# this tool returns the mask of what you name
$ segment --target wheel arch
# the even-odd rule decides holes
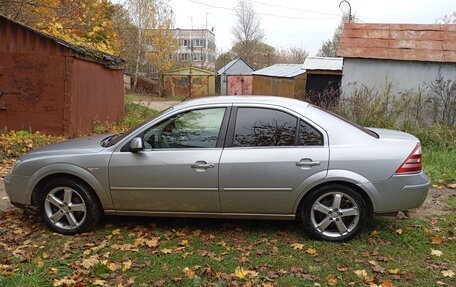
[[[83,168],[75,165],[60,164],[56,164],[51,166],[47,166],[34,174],[33,179],[30,184],[29,190],[31,190],[30,199],[30,204],[36,206],[40,191],[50,180],[61,177],[71,178],[78,181],[87,186],[97,199],[102,207],[105,209],[113,209],[113,205],[109,190],[106,190],[97,178],[89,172]]]

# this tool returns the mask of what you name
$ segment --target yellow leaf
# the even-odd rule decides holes
[[[106,280],[96,279],[91,283],[95,286],[107,286],[107,282]]]
[[[395,230],[395,233],[399,235],[400,235],[404,232],[403,231],[402,229],[399,229]]]
[[[437,250],[431,249],[431,255],[435,256],[440,257],[443,255],[443,252],[439,250]]]
[[[246,270],[238,266],[235,270],[235,273],[234,273],[237,278],[241,279],[245,279],[248,274],[248,270]]]
[[[307,253],[312,255],[317,253],[317,250],[313,248],[309,248],[306,250],[306,254]]]
[[[162,248],[161,251],[163,254],[168,254],[172,253],[172,249],[164,248]]]
[[[372,231],[371,235],[378,235],[382,232],[375,230],[373,231]]]
[[[195,272],[187,267],[186,267],[182,270],[185,275],[190,279],[194,279],[195,275]]]
[[[298,243],[294,243],[290,244],[291,247],[296,250],[302,250],[304,246],[304,244]]]
[[[116,263],[112,263],[114,262],[107,264],[107,268],[111,271],[116,271],[120,269],[121,268],[120,264]]]
[[[391,274],[396,275],[400,273],[400,269],[398,268],[394,269],[390,269],[387,271]]]
[[[67,286],[73,286],[77,283],[72,279],[70,279],[66,277],[65,277],[61,279],[55,279],[53,283],[53,285],[54,287]]]
[[[326,277],[326,281],[328,285],[333,286],[335,286],[337,284],[337,280],[335,276],[334,275],[330,275]]]
[[[112,235],[120,235],[121,234],[121,230],[120,229],[116,229],[112,231]]]
[[[130,260],[126,261],[122,263],[123,267],[122,266],[122,271],[124,271],[124,272],[130,269],[132,264],[132,262],[133,261]]]
[[[445,277],[453,278],[455,274],[455,272],[451,270],[443,270],[445,271],[441,271],[442,275]]]

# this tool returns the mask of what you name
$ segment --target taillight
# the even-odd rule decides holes
[[[418,143],[412,152],[400,167],[397,169],[396,174],[411,173],[421,172],[422,168],[422,153],[420,144],[419,145]]]

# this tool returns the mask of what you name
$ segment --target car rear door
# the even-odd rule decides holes
[[[222,212],[227,213],[285,214],[291,213],[295,201],[302,188],[301,184],[307,179],[317,180],[325,177],[327,172],[329,156],[329,149],[325,132],[287,110],[275,107],[262,107],[240,106],[233,108],[228,129],[227,138],[220,162],[220,196]]]
[[[112,198],[117,211],[186,212],[221,212],[218,188],[219,161],[221,154],[230,107],[219,107],[201,108],[172,115],[147,129],[137,135],[143,138],[146,148],[136,153],[131,152],[127,149],[128,143],[121,149],[115,151],[112,156],[109,167],[109,174]]]

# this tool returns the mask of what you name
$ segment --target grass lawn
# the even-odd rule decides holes
[[[375,218],[359,237],[347,243],[339,244],[309,240],[296,222],[249,221],[194,219],[121,218],[106,217],[94,232],[76,236],[64,236],[47,231],[38,219],[28,217],[16,210],[4,214],[0,222],[0,286],[131,286],[247,286],[377,286],[432,286],[441,285],[454,286],[456,267],[455,223],[456,219],[456,196],[449,199],[451,213],[429,219],[416,219],[402,220]]]

